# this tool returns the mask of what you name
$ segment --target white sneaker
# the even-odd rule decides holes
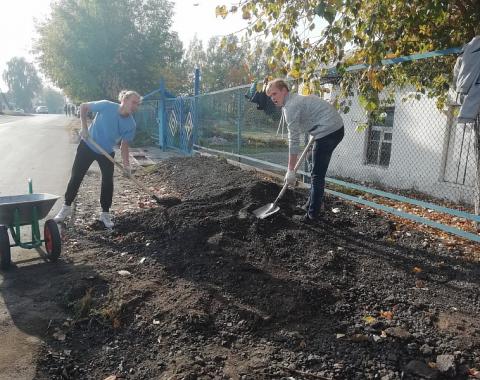
[[[61,209],[55,217],[53,218],[56,223],[63,222],[67,217],[71,216],[72,212],[72,206],[63,205]]]
[[[110,229],[114,227],[114,222],[112,221],[112,217],[111,213],[107,212],[101,212],[100,216],[100,220],[105,226],[105,227]]]

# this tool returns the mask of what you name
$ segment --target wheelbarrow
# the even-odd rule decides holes
[[[29,178],[29,194],[9,196],[0,196],[0,268],[5,270],[9,268],[11,263],[11,247],[18,246],[25,249],[31,249],[40,247],[45,242],[46,254],[47,259],[51,261],[56,261],[60,255],[61,251],[61,238],[58,226],[53,219],[46,220],[44,224],[44,239],[41,238],[39,221],[45,218],[59,197],[54,195],[41,193],[33,193],[32,182]],[[31,225],[31,241],[21,241],[21,226]],[[15,244],[10,244],[9,234],[9,230]]]

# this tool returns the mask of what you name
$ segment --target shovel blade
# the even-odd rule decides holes
[[[256,217],[260,219],[264,219],[270,216],[279,211],[280,207],[275,205],[274,203],[270,203],[257,209],[253,211],[253,213]]]

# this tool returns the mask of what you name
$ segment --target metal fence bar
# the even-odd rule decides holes
[[[445,49],[434,51],[416,54],[388,59],[384,59],[380,62],[383,66],[407,62],[432,58],[442,56],[454,54],[458,54],[462,51],[462,47],[455,47],[453,48]],[[363,64],[355,64],[357,65],[352,65],[346,68],[346,72],[351,72],[363,70],[368,69],[371,65]],[[327,70],[329,75],[336,75],[336,68],[331,68]]]
[[[384,211],[401,217],[407,219],[433,227],[441,230],[467,239],[476,242],[480,242],[480,235],[478,235],[439,223],[416,215],[403,212],[391,207],[382,205],[377,203],[332,190],[327,189],[324,191],[331,194],[344,199]]]
[[[353,189],[365,192],[406,203],[412,204],[418,206],[428,209],[430,209],[444,213],[474,221],[480,222],[480,216],[476,215],[466,212],[442,206],[433,203],[417,200],[396,194],[375,189],[363,186],[332,178],[327,177],[325,181],[336,184]]]

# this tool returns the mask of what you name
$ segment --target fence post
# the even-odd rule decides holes
[[[242,96],[238,91],[235,95],[237,99],[237,108],[238,112],[237,119],[237,154],[241,154],[242,136],[243,119],[244,115],[244,101]]]
[[[160,97],[158,111],[157,119],[159,127],[159,143],[163,151],[166,151],[166,141],[165,137],[166,121],[166,112],[165,95],[166,97],[165,90],[165,83],[163,77],[160,81]]]
[[[194,87],[194,95],[197,96],[199,95],[200,91],[200,70],[199,68],[195,68],[195,72]]]
[[[199,133],[198,128],[199,130],[198,119],[198,97],[200,93],[200,70],[197,66],[197,68],[195,68],[194,91],[194,101],[193,124],[193,135],[192,137],[193,143],[192,145],[198,145],[198,137]],[[192,147],[193,150],[193,146]]]
[[[474,193],[475,198],[474,201],[475,211],[475,215],[480,215],[480,113],[476,119],[472,126],[473,130],[474,143],[475,167]],[[477,232],[480,232],[480,222],[473,222]]]

